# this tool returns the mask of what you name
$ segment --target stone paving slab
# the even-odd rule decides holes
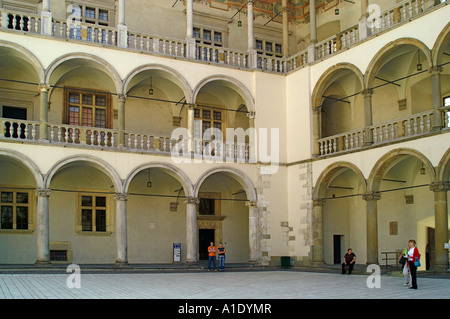
[[[86,273],[81,272],[79,279],[80,288],[68,288],[67,281],[73,287],[74,281],[71,273],[63,274],[17,274],[9,273],[0,275],[0,299],[200,299],[311,299],[450,299],[450,279],[418,277],[418,290],[407,289],[403,285],[403,278],[399,276],[391,276],[381,275],[380,280],[380,288],[368,288],[367,283],[369,275],[347,275],[324,273],[295,271],[215,272],[156,273]]]

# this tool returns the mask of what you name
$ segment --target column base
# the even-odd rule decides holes
[[[131,268],[131,265],[126,261],[116,261],[116,264],[115,262],[114,267],[119,268]]]
[[[53,264],[49,261],[36,261],[34,265],[34,266],[39,267],[51,267],[52,265]]]

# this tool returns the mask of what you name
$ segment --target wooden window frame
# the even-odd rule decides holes
[[[12,207],[13,220],[12,221],[12,228],[2,228],[2,224],[0,220],[0,233],[10,233],[25,234],[29,234],[33,233],[34,229],[35,209],[35,194],[34,190],[24,189],[19,186],[6,186],[0,190],[0,207],[7,206]],[[25,229],[17,228],[17,207],[27,207],[27,228]],[[17,193],[24,193],[28,194],[28,203],[17,203]],[[1,193],[6,193],[9,192],[13,193],[13,200],[11,203],[2,201]],[[1,211],[0,213],[0,219],[1,217]]]
[[[63,122],[65,125],[70,123],[69,115],[70,117],[70,109],[71,105],[75,106],[76,105],[80,107],[79,114],[79,124],[71,124],[77,126],[92,127],[96,127],[96,109],[105,109],[105,127],[97,127],[99,128],[112,129],[112,115],[111,94],[106,92],[95,90],[88,90],[80,88],[68,87],[64,87],[64,99]],[[83,109],[88,107],[92,108],[92,126],[88,126],[84,125],[83,120]],[[83,103],[83,95],[93,95],[93,105],[88,105]],[[105,98],[105,106],[99,106],[95,105],[95,101],[97,96],[101,96]],[[79,94],[80,102],[78,104],[70,102],[70,94]]]
[[[76,233],[79,235],[111,235],[113,230],[112,220],[113,222],[111,206],[112,208],[113,206],[111,202],[112,198],[110,194],[105,194],[86,190],[88,191],[79,191],[77,194],[76,221]],[[91,210],[91,230],[83,230],[83,210]],[[97,219],[99,211],[105,211],[105,230],[97,230]],[[96,204],[96,198],[100,197],[105,198],[105,206],[100,206]],[[83,197],[92,197],[92,205],[83,205]]]

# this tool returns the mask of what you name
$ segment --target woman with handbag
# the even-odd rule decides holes
[[[408,244],[409,248],[408,253],[408,265],[411,275],[411,287],[408,289],[416,289],[418,288],[417,283],[417,275],[416,277],[417,268],[420,267],[420,254],[418,250],[415,246],[416,244],[415,240],[409,240]]]
[[[402,266],[402,271],[405,281],[404,287],[409,286],[409,280],[410,276],[409,272],[409,268],[407,264],[408,256],[408,252],[409,248],[405,248],[401,254],[400,255],[399,262]]]

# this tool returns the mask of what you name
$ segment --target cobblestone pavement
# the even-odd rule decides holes
[[[418,277],[418,290],[404,288],[403,277],[382,275],[379,282],[381,288],[369,288],[367,283],[375,283],[368,275],[346,275],[325,273],[294,271],[282,271],[185,272],[177,273],[83,273],[77,278],[72,275],[76,273],[55,273],[51,274],[39,273],[0,273],[0,299],[164,299],[311,299],[439,299],[450,299],[450,281],[448,276],[441,278]]]

